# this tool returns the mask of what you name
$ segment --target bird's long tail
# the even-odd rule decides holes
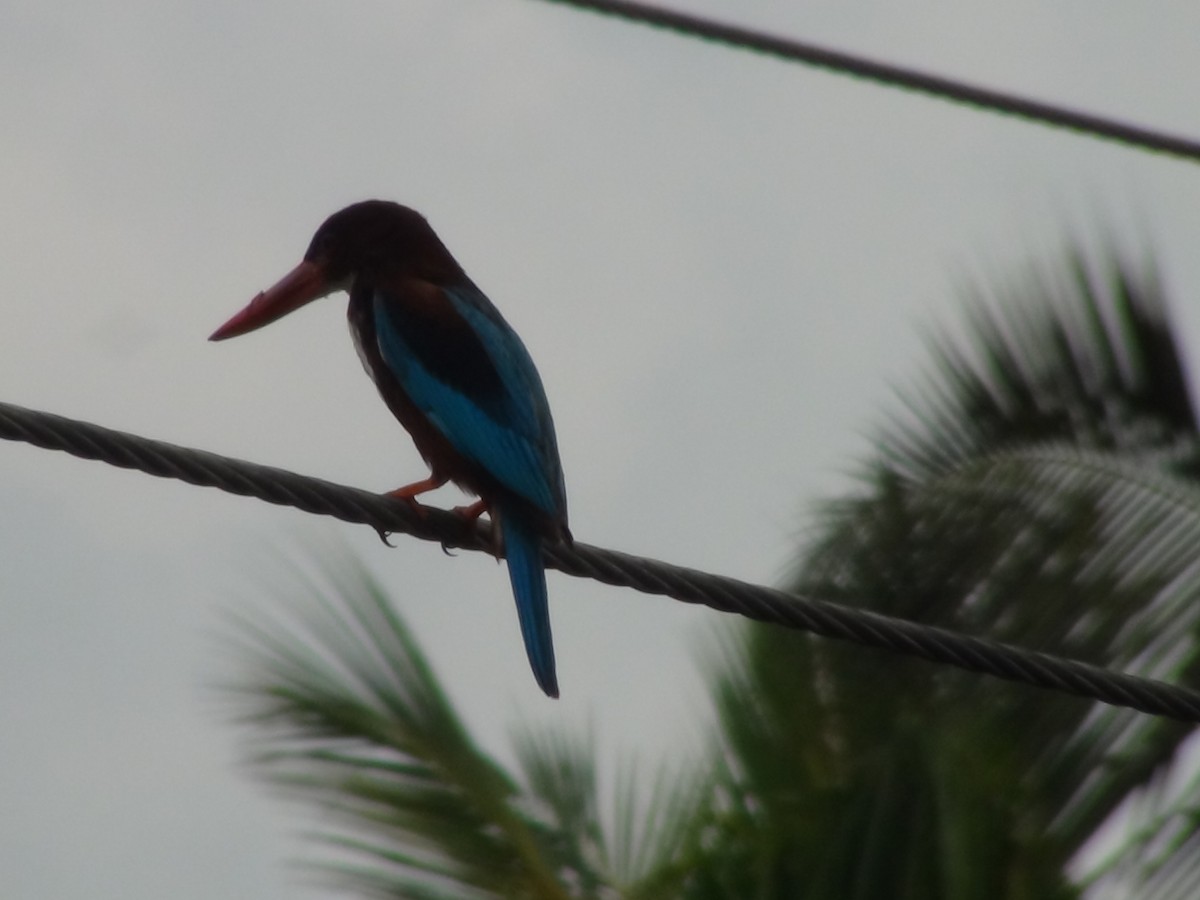
[[[505,507],[500,510],[500,520],[510,578],[518,613],[520,627],[531,668],[540,687],[549,697],[559,697],[544,568],[541,555],[542,538],[538,530],[519,509]]]

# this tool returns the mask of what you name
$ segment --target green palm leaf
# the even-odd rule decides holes
[[[350,862],[331,862],[321,867],[367,895],[385,897],[568,897],[559,879],[560,862],[542,824],[521,809],[514,779],[478,748],[456,714],[402,620],[362,567],[343,558],[326,562],[323,580],[292,573],[296,588],[287,592],[290,610],[286,617],[241,617],[237,637],[246,661],[246,677],[236,689],[248,717],[261,731],[255,761],[266,778],[290,795],[318,805],[332,824],[320,837]]]
[[[935,367],[883,431],[859,495],[830,505],[790,586],[800,592],[1194,686],[1200,683],[1196,633],[1200,609],[1194,548],[1200,546],[1200,499],[1191,480],[1198,436],[1185,378],[1156,282],[1114,262],[1101,280],[1075,254],[1067,278],[1030,277],[1016,289],[979,302],[968,343],[943,337],[934,346]],[[984,898],[1069,897],[1079,893],[1067,876],[1070,862],[1134,791],[1162,776],[1189,731],[1186,726],[763,626],[754,626],[717,685],[724,752],[725,793],[736,798],[718,821],[722,850],[695,896]],[[1199,868],[1169,853],[1157,870],[1195,876]]]

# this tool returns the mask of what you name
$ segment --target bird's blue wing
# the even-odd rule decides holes
[[[441,288],[415,302],[415,293],[376,289],[373,304],[377,338],[381,356],[407,395],[458,452],[484,469],[506,488],[556,518],[564,511],[564,490],[553,425],[542,384],[525,346],[483,294],[470,283],[451,289]]]

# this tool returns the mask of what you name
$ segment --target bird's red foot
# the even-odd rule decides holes
[[[391,491],[386,492],[385,496],[408,502],[419,515],[425,516],[425,507],[416,500],[418,496],[437,489],[445,484],[448,479],[444,477],[431,474],[428,478]]]
[[[488,504],[481,499],[467,506],[455,507],[453,511],[462,517],[468,526],[473,525],[485,512],[489,512]]]

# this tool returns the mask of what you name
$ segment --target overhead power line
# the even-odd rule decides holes
[[[1112,672],[1096,666],[820,600],[813,599],[577,542],[573,547],[559,546],[545,549],[546,564],[565,573],[738,614],[754,619],[909,655],[979,673],[1186,721],[1200,721],[1200,693],[1154,680]],[[400,532],[458,549],[492,551],[491,532],[485,523],[470,525],[458,514],[422,507],[420,511],[403,501],[282,470],[154,440],[0,402],[0,438],[21,441],[122,467],[230,492],[370,526],[384,534]]]
[[[947,100],[1040,123],[1200,162],[1200,141],[1044,102],[850,54],[799,41],[629,0],[546,0],[551,2],[621,18],[674,31],[678,33],[874,81],[887,86],[916,91]]]

